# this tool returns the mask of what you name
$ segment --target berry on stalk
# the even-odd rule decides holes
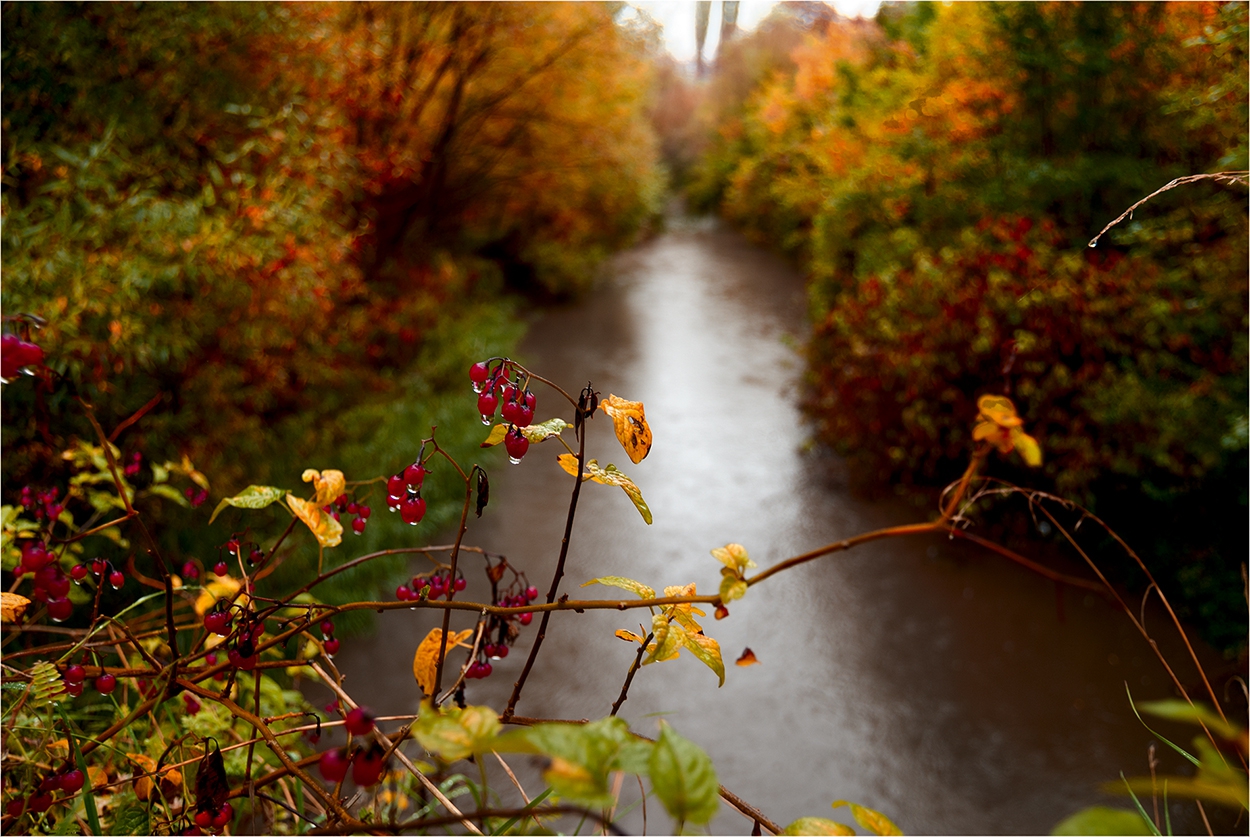
[[[374,715],[366,709],[361,707],[357,707],[350,710],[345,717],[345,725],[347,729],[352,735],[361,736],[368,734],[375,727]]]
[[[519,428],[514,425],[511,430],[506,436],[504,444],[512,464],[518,464],[527,451],[530,444],[529,440],[522,434]]]
[[[410,525],[415,525],[421,521],[426,511],[426,503],[424,499],[419,497],[405,499],[400,506],[400,511],[402,519]]]
[[[94,684],[96,691],[103,695],[108,695],[112,693],[116,686],[116,677],[110,673],[105,673],[96,678]]]
[[[319,761],[319,770],[324,779],[332,783],[338,783],[346,777],[351,761],[343,747],[338,749],[325,751]]]

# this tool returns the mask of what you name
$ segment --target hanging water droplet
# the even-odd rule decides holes
[[[1089,242],[1088,246],[1091,248],[1096,248],[1097,244],[1097,239],[1094,239]]]
[[[474,393],[479,394],[482,392],[482,388],[481,384],[476,383],[472,383],[472,388]]]
[[[510,463],[514,465],[520,464],[522,458],[509,456]]]
[[[482,418],[482,424],[485,426],[489,426],[492,421],[492,416],[488,416],[483,414],[481,418]]]

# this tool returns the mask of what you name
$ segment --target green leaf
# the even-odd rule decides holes
[[[848,835],[852,837],[856,834],[853,829],[841,823],[824,818],[816,817],[801,817],[782,829],[781,835],[809,835],[813,837],[820,835],[834,835],[843,836]]]
[[[521,428],[522,433],[526,439],[532,443],[540,443],[554,436],[559,435],[570,426],[567,422],[559,418],[553,418],[541,423]]]
[[[424,748],[447,761],[453,761],[489,751],[494,748],[500,728],[497,714],[487,706],[469,706],[462,710],[457,707],[434,709],[430,701],[425,701],[418,719],[411,731]]]
[[[153,462],[151,466],[154,484],[162,484],[168,482],[170,471],[169,467]]]
[[[731,575],[727,575],[723,577],[720,587],[719,593],[722,603],[726,604],[731,601],[740,599],[744,596],[748,589],[747,583],[741,579]]]
[[[653,748],[650,760],[650,775],[653,789],[670,815],[679,822],[708,823],[716,813],[719,806],[719,787],[712,761],[701,748],[679,735],[666,723],[661,720],[661,733]]]
[[[616,576],[606,576],[595,578],[583,583],[580,587],[585,587],[597,583],[622,588],[634,593],[643,599],[655,599],[655,592],[653,588],[628,578]]]
[[[633,774],[644,775],[649,775],[651,753],[654,746],[654,742],[642,740],[631,740],[624,744],[610,764],[611,769]]]
[[[108,831],[108,835],[132,835],[152,833],[150,829],[148,811],[142,806],[130,806],[117,813]]]
[[[210,525],[225,507],[230,506],[248,509],[261,509],[283,498],[287,493],[285,489],[269,486],[251,485],[233,497],[223,499],[215,509],[209,520]]]
[[[63,686],[59,672],[56,666],[50,662],[45,660],[37,663],[31,669],[32,679],[29,686],[30,696],[28,704],[32,709],[39,710],[49,705],[63,690]]]
[[[725,670],[719,644],[716,640],[701,633],[694,633],[685,631],[682,636],[682,640],[687,648],[701,661],[711,669],[719,678],[718,687],[723,686],[725,679]]]
[[[1070,815],[1055,826],[1049,834],[1058,837],[1062,835],[1148,835],[1154,832],[1138,813],[1130,810],[1098,806],[1092,806]]]
[[[1227,740],[1235,740],[1241,736],[1241,731],[1235,726],[1221,718],[1214,712],[1204,706],[1177,699],[1157,701],[1136,703],[1137,709],[1160,718],[1194,724],[1202,723],[1217,736]]]
[[[900,835],[904,833],[884,815],[872,809],[844,800],[839,800],[832,803],[834,809],[844,806],[848,806],[857,822],[863,827],[878,835]]]
[[[560,796],[590,805],[611,805],[613,800],[608,781],[611,770],[634,770],[640,754],[624,719],[608,717],[587,724],[545,723],[509,733],[497,739],[495,749],[501,751],[536,753],[547,756],[552,762],[542,777]],[[621,765],[622,755],[629,767]]]
[[[184,494],[172,486],[164,483],[151,485],[148,490],[149,494],[160,496],[173,501],[181,506],[189,508],[190,504]]]

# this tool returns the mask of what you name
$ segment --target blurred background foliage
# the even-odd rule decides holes
[[[1172,190],[1145,205],[1091,249],[1086,244],[1111,218],[1177,176],[1247,168],[1247,5],[1243,3],[886,3],[874,21],[843,19],[817,3],[784,4],[762,26],[729,45],[691,116],[658,124],[698,154],[677,155],[672,165],[693,208],[718,211],[746,234],[796,260],[808,274],[812,323],[805,400],[820,439],[843,453],[864,484],[894,484],[913,494],[959,475],[980,393],[1009,393],[1046,451],[1042,484],[1001,462],[998,473],[1085,502],[1132,538],[1222,646],[1245,645],[1245,598],[1239,571],[1247,550],[1247,205],[1245,185],[1204,183]],[[677,85],[669,100],[693,94]]]
[[[413,461],[421,438],[437,424],[440,443],[472,462],[481,428],[466,375],[472,361],[512,352],[523,329],[522,298],[553,298],[589,288],[599,260],[637,235],[656,217],[664,187],[647,106],[658,33],[644,25],[617,24],[621,4],[457,3],[246,4],[150,3],[3,4],[3,305],[5,314],[32,313],[48,322],[36,335],[62,385],[8,387],[4,394],[5,502],[24,484],[65,482],[60,452],[91,432],[73,396],[88,399],[109,431],[151,401],[151,409],[117,439],[124,453],[158,461],[187,455],[213,479],[212,503],[257,482],[299,490],[302,468],[342,468],[350,480],[384,476]],[[443,465],[428,492],[435,526],[458,513],[461,493]],[[374,489],[366,547],[395,539],[382,490]],[[216,560],[185,526],[163,525],[180,555]],[[263,518],[231,511],[216,527],[221,538]],[[166,524],[203,520],[173,512]],[[346,579],[344,598],[363,592]]]

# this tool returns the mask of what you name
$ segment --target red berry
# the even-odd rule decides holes
[[[72,697],[77,697],[81,695],[84,689],[84,683],[68,683],[65,687],[65,692]]]
[[[336,638],[331,638],[323,641],[323,647],[326,653],[330,655],[337,653],[340,647],[340,641]]]
[[[412,598],[412,592],[408,586],[404,585],[400,585],[396,588],[395,595],[398,600],[406,601]]]
[[[371,515],[371,508],[366,505],[361,505],[358,509],[358,514],[361,519],[367,520]]]
[[[527,388],[525,391],[523,398],[523,405],[532,413],[536,408],[536,397],[532,391]]]
[[[514,424],[519,424],[519,414],[522,408],[520,404],[512,400],[505,400],[500,414],[502,419],[506,422]]]
[[[198,579],[199,571],[194,562],[188,561],[183,564],[182,573],[185,579],[192,580]]]
[[[352,529],[355,534],[362,535],[366,529],[367,521],[363,518],[359,517],[352,521]]]
[[[219,830],[225,827],[233,818],[234,811],[230,802],[224,802],[216,814],[213,816],[211,824],[214,829]]]
[[[63,676],[64,680],[68,683],[81,683],[85,681],[85,670],[83,666],[78,664],[72,664],[66,667]]]
[[[114,570],[110,575],[109,580],[111,585],[115,590],[123,588],[125,581],[125,576],[120,570]]]
[[[538,589],[534,586],[528,586],[525,591],[525,596],[527,600],[532,601],[538,597],[539,593]]]
[[[458,592],[464,590],[467,585],[466,579],[462,577],[457,577],[453,583],[453,589]]]
[[[262,550],[258,548],[253,548],[249,554],[249,563],[254,565],[263,560],[264,554]]]
[[[495,650],[496,652],[494,656],[498,658],[504,658],[508,656],[509,648],[507,645],[501,643],[495,646]]]
[[[328,637],[334,635],[334,625],[332,621],[326,618],[320,625],[320,629],[324,635]]]
[[[16,818],[22,814],[26,809],[26,798],[19,796],[9,801],[5,807],[5,812],[7,816]]]
[[[532,612],[525,612],[519,615],[519,620],[520,624],[524,626],[528,626],[532,621],[533,616]]]
[[[254,652],[249,655],[243,655],[241,652],[235,664],[238,669],[245,671],[250,671],[255,668],[257,661],[257,656]]]
[[[410,525],[415,525],[421,521],[425,513],[426,507],[425,499],[418,497],[405,499],[401,504],[400,509],[401,516],[404,521]]]
[[[94,682],[95,689],[101,694],[108,695],[112,693],[116,686],[116,677],[110,673],[105,673],[96,678]]]
[[[77,793],[84,785],[85,781],[83,772],[77,769],[73,769],[62,775],[60,779],[60,788],[68,794]]]
[[[406,489],[406,484],[402,474],[396,474],[388,479],[387,488],[389,497],[402,497]]]
[[[411,489],[419,489],[423,482],[424,477],[427,472],[425,468],[418,462],[414,462],[405,469],[404,474],[404,479],[407,487]]]
[[[38,792],[50,792],[60,790],[63,786],[63,776],[54,774],[46,777],[38,784]]]
[[[29,798],[27,804],[27,811],[38,814],[47,811],[53,803],[53,798],[51,794],[44,792]]]
[[[515,426],[512,431],[508,433],[505,439],[505,447],[513,464],[517,464],[525,454],[530,444],[528,439]]]
[[[534,413],[533,409],[522,406],[517,409],[515,422],[518,426],[523,427],[529,426],[533,421]]]
[[[492,391],[488,390],[483,392],[479,395],[477,404],[478,410],[482,417],[483,424],[489,424],[491,419],[494,415],[497,408],[499,399]]]
[[[196,813],[195,818],[196,825],[202,828],[212,828],[213,816],[212,812],[205,810]]]
[[[349,711],[345,718],[345,725],[347,729],[351,734],[359,736],[368,734],[374,727],[374,717],[372,713],[361,707],[356,707]]]
[[[484,362],[473,363],[470,369],[469,376],[472,383],[473,383],[475,392],[480,391],[480,385],[484,383],[487,379],[489,374],[487,364]]]
[[[487,661],[480,664],[479,675],[480,678],[488,677],[493,671],[493,667],[491,663]]]
[[[88,569],[86,565],[82,564],[78,564],[71,568],[71,576],[74,581],[82,582],[87,577],[88,573]]]
[[[229,571],[227,563],[224,561],[218,561],[214,567],[214,573],[219,577],[225,577]]]
[[[352,779],[358,786],[367,787],[377,783],[384,771],[383,756],[385,751],[376,742],[369,750],[356,755],[352,767]]]
[[[57,597],[48,599],[47,608],[49,616],[55,621],[62,622],[70,618],[73,612],[73,605],[67,598]]]
[[[338,783],[346,777],[351,761],[347,755],[345,749],[341,748],[324,752],[319,761],[319,771],[326,780],[332,783]]]

